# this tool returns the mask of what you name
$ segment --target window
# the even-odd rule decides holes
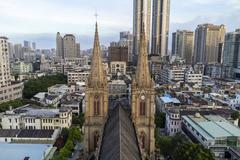
[[[94,99],[94,115],[96,116],[100,115],[100,101],[99,96],[95,96]]]
[[[146,114],[146,110],[145,101],[141,101],[140,104],[140,116],[145,116]]]

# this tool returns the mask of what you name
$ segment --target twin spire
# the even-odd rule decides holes
[[[140,49],[138,57],[138,61],[136,75],[135,81],[138,86],[141,87],[151,87],[152,83],[152,81],[149,68],[148,59],[148,48],[146,40],[144,25],[143,23],[143,26],[140,37]]]
[[[101,53],[100,43],[99,41],[98,26],[96,21],[95,32],[94,43],[93,50],[92,61],[91,68],[91,72],[88,81],[88,87],[95,88],[101,88],[106,86],[107,82],[106,74],[103,68]]]

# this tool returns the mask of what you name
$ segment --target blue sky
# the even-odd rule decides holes
[[[24,39],[37,42],[39,48],[49,48],[55,46],[55,32],[68,33],[74,33],[77,37],[82,45],[83,49],[91,47],[92,39],[94,31],[95,13],[97,11],[99,15],[98,19],[100,27],[100,34],[102,43],[106,44],[113,40],[117,40],[120,31],[128,30],[132,31],[132,6],[133,0],[81,0],[0,0],[0,31],[1,35],[8,36],[13,43],[20,42]],[[197,24],[206,23],[226,24],[228,31],[232,31],[236,28],[240,28],[240,0],[171,0],[171,23],[170,28],[171,32],[177,29],[194,29]]]

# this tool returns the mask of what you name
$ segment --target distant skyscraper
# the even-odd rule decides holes
[[[168,51],[168,44],[169,30],[169,26],[170,8],[170,0],[153,0],[152,25],[152,39],[151,54],[158,55],[159,55],[162,57],[167,55]]]
[[[178,30],[178,31],[173,33],[172,46],[172,55],[176,55],[184,59],[187,65],[192,63],[192,59],[194,44],[194,33],[192,31],[182,30]]]
[[[240,29],[239,29],[234,32],[228,33],[227,33],[225,37],[224,49],[223,60],[223,64],[225,68],[225,76],[229,77],[230,78],[240,78]]]
[[[36,48],[36,43],[34,42],[32,42],[32,48],[35,52]]]
[[[64,56],[63,51],[63,41],[62,37],[59,32],[57,32],[56,41],[56,53],[57,57],[63,58],[63,54]]]
[[[63,39],[63,42],[64,46],[63,44],[64,52],[64,58],[77,58],[78,56],[77,57],[76,47],[76,43],[75,36],[71,34],[66,34]]]
[[[30,43],[29,41],[24,40],[24,47],[27,48],[31,48]]]
[[[138,55],[140,47],[140,35],[143,29],[143,25],[144,26],[146,34],[147,47],[149,48],[150,34],[150,29],[151,23],[150,25],[151,19],[151,0],[134,0],[134,4],[133,5],[134,9],[133,18],[133,54]]]
[[[133,50],[133,36],[129,31],[127,32],[120,32],[120,38],[119,45],[122,47],[128,47],[128,62],[132,62]]]
[[[212,63],[219,63],[221,62],[222,52],[225,35],[226,30],[224,25],[204,24],[200,25],[199,24],[197,28],[195,31],[194,53],[194,61],[197,63],[201,63],[205,64]]]
[[[76,51],[77,57],[80,57],[80,43],[76,43]]]
[[[9,57],[11,59],[15,58],[14,57],[15,52],[14,49],[14,45],[12,43],[8,43]]]
[[[14,53],[14,58],[21,59],[23,59],[24,58],[23,53],[23,49],[22,44],[15,44],[14,47],[14,51],[15,55]]]

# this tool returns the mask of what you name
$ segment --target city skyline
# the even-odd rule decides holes
[[[13,0],[0,2],[0,11],[1,15],[0,19],[3,25],[0,26],[0,30],[2,35],[9,37],[11,42],[18,43],[25,39],[31,41],[36,41],[39,48],[50,48],[55,47],[55,36],[56,32],[67,33],[76,33],[83,49],[91,48],[92,41],[91,37],[95,19],[93,14],[97,11],[100,16],[98,19],[101,32],[102,42],[103,44],[107,44],[111,41],[117,40],[120,31],[129,30],[132,32],[132,26],[133,2],[128,0],[124,0],[115,5],[113,1],[108,0],[104,3],[97,2],[96,0],[91,4],[84,1],[79,1],[73,0],[69,4],[64,0],[58,1],[54,0],[50,2],[46,0],[32,2],[28,0],[19,1]],[[227,32],[234,31],[235,29],[240,27],[235,20],[238,18],[238,13],[240,10],[240,1],[236,0],[230,0],[226,1],[222,0],[214,0],[210,1],[204,0],[188,0],[183,3],[176,0],[171,0],[171,6],[170,29],[170,34],[178,29],[189,29],[194,30],[198,24],[204,23],[225,24],[227,28]],[[214,6],[214,10],[210,9]],[[171,37],[169,41],[171,45]],[[24,10],[21,9],[27,6]]]

